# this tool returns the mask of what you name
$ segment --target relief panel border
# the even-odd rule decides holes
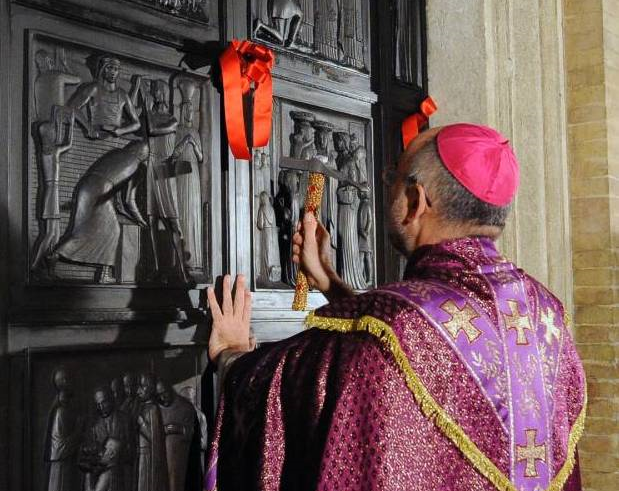
[[[11,234],[10,238],[11,270],[11,303],[9,318],[11,324],[46,324],[80,322],[122,322],[145,321],[153,315],[163,315],[163,321],[181,320],[187,316],[182,311],[188,312],[197,307],[197,302],[190,299],[186,288],[138,288],[119,285],[104,288],[99,285],[55,288],[27,286],[27,255],[16,252],[26,250],[28,242],[28,187],[29,129],[28,84],[21,82],[29,80],[29,59],[27,54],[34,36],[51,36],[67,43],[82,45],[98,52],[111,51],[125,57],[175,70],[181,56],[173,49],[102,31],[97,34],[97,42],[93,43],[93,30],[45,15],[33,19],[28,10],[22,10],[13,17],[13,50],[25,55],[11,59],[12,113],[14,117],[9,128],[11,157],[9,167],[10,180],[13,184],[9,189],[9,202],[23,203],[23,207],[13,207],[10,211]],[[211,173],[209,195],[213,197],[210,209],[210,235],[219,238],[222,224],[222,202],[217,198],[221,192],[220,141],[220,97],[212,88],[210,119],[212,131],[212,144],[207,152]],[[220,247],[209,247],[212,255],[211,278],[221,274],[223,253]],[[192,72],[201,77],[208,76],[208,69]],[[71,32],[71,39],[53,34]],[[136,296],[138,290],[151,293]]]

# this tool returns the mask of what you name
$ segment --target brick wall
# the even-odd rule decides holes
[[[587,491],[616,491],[619,487],[619,284],[619,153],[619,2],[615,0],[565,0],[565,54],[569,144],[573,261],[574,275],[575,335],[588,377],[589,401],[588,424],[580,448],[583,482]]]

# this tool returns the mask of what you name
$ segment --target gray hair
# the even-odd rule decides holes
[[[480,226],[493,226],[503,229],[511,209],[511,204],[504,206],[496,206],[482,201],[476,197],[461,184],[442,163],[438,151],[435,137],[412,156],[413,162],[410,172],[410,177],[415,181],[425,186],[429,191],[429,198],[434,201],[444,219],[450,222]]]

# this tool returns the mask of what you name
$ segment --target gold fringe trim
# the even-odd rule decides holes
[[[450,439],[453,443],[471,463],[477,471],[490,481],[500,491],[517,491],[515,486],[475,444],[464,431],[440,406],[432,396],[412,368],[409,361],[400,344],[399,340],[390,326],[381,320],[371,316],[363,316],[358,319],[351,319],[333,318],[317,316],[312,311],[305,320],[307,328],[314,327],[327,330],[343,332],[365,331],[375,336],[384,345],[389,349],[403,374],[408,388],[412,393],[423,414],[436,425],[445,436]],[[575,462],[575,453],[576,445],[584,430],[586,407],[586,395],[583,408],[572,429],[568,444],[568,456],[564,465],[552,481],[547,491],[560,491],[573,470]]]

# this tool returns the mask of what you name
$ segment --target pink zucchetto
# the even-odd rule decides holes
[[[436,137],[438,152],[443,163],[455,178],[468,190],[480,200],[495,206],[506,206],[512,201],[517,191],[519,183],[519,165],[508,140],[494,129],[480,125],[464,123],[460,123],[443,127]]]

